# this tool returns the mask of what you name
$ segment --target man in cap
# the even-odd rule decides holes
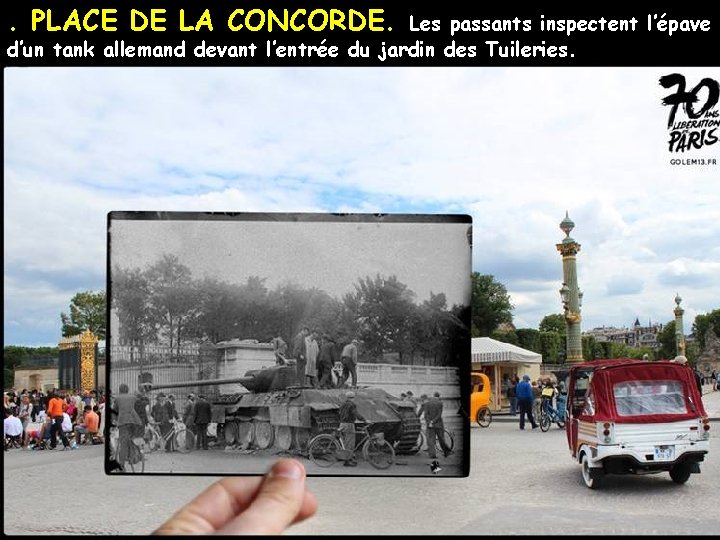
[[[354,403],[355,392],[349,390],[345,395],[345,401],[341,404],[339,412],[339,420],[340,422],[339,429],[342,434],[344,447],[349,452],[349,456],[343,466],[356,466],[357,463],[354,451],[356,442],[355,431],[355,423],[359,418],[355,401]]]
[[[166,405],[166,395],[161,392],[156,397],[156,401],[151,410],[151,414],[153,421],[158,425],[162,437],[165,442],[165,449],[168,453],[172,451],[171,439],[167,436],[172,428],[171,422],[172,418]]]
[[[183,422],[188,430],[194,435],[193,439],[187,442],[188,446],[192,449],[194,445],[194,441],[197,439],[197,435],[195,427],[195,415],[196,395],[191,392],[188,396],[183,413]]]

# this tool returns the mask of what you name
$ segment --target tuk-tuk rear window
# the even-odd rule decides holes
[[[683,414],[688,412],[684,396],[683,385],[680,381],[668,380],[662,381],[654,380],[646,381],[627,381],[615,384],[613,388],[617,414],[621,416],[632,416],[662,414]]]

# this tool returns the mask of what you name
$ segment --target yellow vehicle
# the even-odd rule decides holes
[[[476,421],[482,427],[488,427],[492,421],[492,414],[489,406],[491,395],[491,385],[489,377],[484,373],[477,371],[471,371],[471,383],[472,387],[471,396],[470,417],[471,421]]]

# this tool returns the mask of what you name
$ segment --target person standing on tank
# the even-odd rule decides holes
[[[317,361],[319,353],[319,346],[317,340],[317,332],[312,330],[305,340],[306,358],[305,379],[306,385],[310,387],[318,387],[318,376]]]
[[[343,368],[342,380],[342,384],[345,384],[350,376],[352,376],[352,387],[357,387],[357,372],[358,354],[357,347],[358,339],[352,339],[352,341],[343,348],[341,355],[341,360]]]
[[[307,327],[303,327],[293,340],[293,348],[292,353],[296,363],[296,380],[298,385],[302,386],[304,385],[306,362],[306,355],[307,355],[305,338],[309,334],[309,330]]]
[[[323,335],[317,364],[319,384],[320,388],[329,388],[333,387],[332,370],[335,363],[338,360],[337,355],[336,345],[332,337],[327,334]]]

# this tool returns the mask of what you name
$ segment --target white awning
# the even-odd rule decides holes
[[[537,364],[542,363],[542,358],[541,354],[522,348],[512,344],[498,341],[488,337],[482,337],[478,338],[472,338],[471,351],[471,362],[484,364],[497,363]]]

